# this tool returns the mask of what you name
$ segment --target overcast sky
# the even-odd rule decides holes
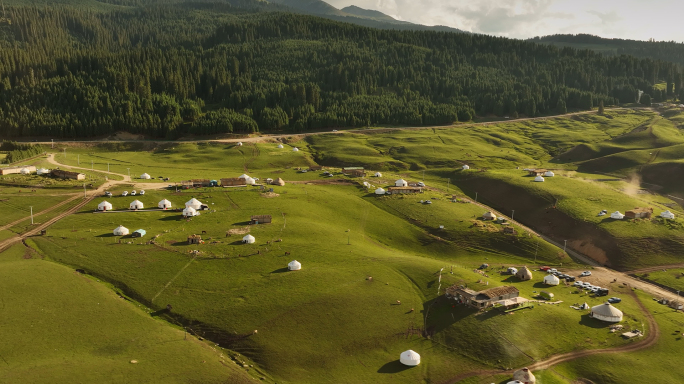
[[[553,34],[586,33],[600,36],[642,40],[650,39],[684,42],[684,0],[326,0],[332,5],[338,8],[352,5],[380,11],[398,19],[426,25],[445,25],[473,32],[517,38],[526,38]]]

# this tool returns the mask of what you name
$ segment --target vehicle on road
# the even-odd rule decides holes
[[[557,269],[553,268],[552,268],[548,270],[548,272],[554,274],[558,272]]]
[[[607,300],[608,302],[613,304],[616,303],[620,303],[621,301],[621,299],[617,297],[612,297]]]
[[[539,268],[541,269],[539,270],[544,271],[549,271],[551,268],[547,266],[543,266]]]
[[[123,197],[128,196],[128,191],[124,191],[122,194]]]
[[[107,191],[106,191],[104,195],[107,197],[111,197],[113,196],[111,192]]]
[[[590,276],[593,274],[589,271],[585,271],[581,273],[580,276],[581,277]]]

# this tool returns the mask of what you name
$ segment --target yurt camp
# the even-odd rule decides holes
[[[196,210],[198,210],[201,208],[202,204],[200,201],[195,198],[193,198],[191,199],[185,203],[185,206],[186,208],[191,207]]]
[[[536,383],[536,379],[534,375],[532,373],[527,367],[525,367],[514,372],[513,376],[513,380],[515,380],[521,383],[526,384],[534,384]]]
[[[414,351],[412,350],[408,350],[403,352],[400,354],[400,362],[405,365],[408,366],[416,366],[420,364],[420,355]]]
[[[543,177],[540,175],[539,175],[535,177],[534,181],[537,182],[543,182],[545,181],[544,177]]]
[[[111,211],[113,208],[112,204],[106,201],[102,201],[102,202],[98,204],[97,210],[100,211]]]
[[[515,275],[518,278],[523,281],[531,280],[533,276],[531,271],[525,266],[521,267]]]
[[[185,217],[192,217],[196,216],[200,214],[197,210],[190,206],[188,206],[183,210],[182,215]]]
[[[148,180],[152,178],[151,177],[149,174],[145,173],[144,172],[141,176],[140,174],[140,179],[144,179]]]
[[[113,234],[116,236],[124,236],[129,234],[129,230],[121,225],[114,229]]]
[[[560,279],[556,276],[552,274],[548,274],[548,275],[544,277],[543,282],[546,285],[556,286],[560,284]]]
[[[667,219],[671,219],[671,220],[675,219],[675,215],[671,212],[668,209],[660,214],[661,217]]]
[[[302,265],[301,264],[301,263],[296,260],[294,260],[289,263],[288,264],[288,270],[292,271],[301,270]]]
[[[249,234],[247,234],[247,235],[243,237],[242,242],[248,244],[252,244],[256,242],[255,237]]]
[[[172,204],[169,200],[165,199],[162,199],[158,204],[158,208],[165,210],[170,209],[172,208]]]
[[[134,200],[134,201],[130,203],[129,208],[131,210],[139,210],[144,208],[144,207],[143,203],[138,200]]]
[[[395,184],[396,187],[407,187],[408,185],[408,183],[404,180],[402,179],[400,179],[396,181]]]
[[[624,215],[618,211],[614,211],[616,212],[611,213],[610,218],[613,219],[620,220],[624,219]]]
[[[618,322],[622,321],[623,315],[622,311],[621,311],[610,304],[611,303],[606,302],[606,303],[595,306],[591,308],[590,316],[596,319],[607,322]]]
[[[386,193],[386,191],[382,188],[378,188],[375,190],[375,194],[378,195],[385,195]]]

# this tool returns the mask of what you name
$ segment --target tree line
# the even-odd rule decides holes
[[[660,79],[672,79],[673,91],[681,89],[681,72],[674,63],[629,56],[608,57],[591,52],[488,36],[429,31],[380,30],[313,17],[288,13],[268,3],[246,0],[168,2],[137,0],[106,0],[111,4],[131,6],[99,12],[67,6],[7,7],[7,15],[11,22],[0,25],[0,134],[5,137],[92,137],[120,131],[170,138],[190,134],[244,133],[261,130],[298,132],[317,129],[374,125],[436,125],[470,120],[475,116],[534,116],[633,102],[642,89],[656,102],[669,96],[652,85]]]

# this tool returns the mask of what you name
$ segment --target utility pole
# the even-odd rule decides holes
[[[512,212],[511,221],[515,220],[512,218],[514,218],[514,214],[515,210],[512,210]]]
[[[30,206],[31,218],[31,223],[33,226],[34,222],[32,208],[32,206]]]
[[[475,202],[477,202],[478,198],[478,192],[476,192],[475,198]]]
[[[87,198],[86,184],[84,183],[83,182],[84,192],[84,198]]]
[[[51,139],[51,148],[54,149],[54,139]]]
[[[563,251],[566,252],[567,242],[567,240],[564,240],[564,247]]]
[[[77,165],[80,165],[80,155],[81,154],[77,155]]]

